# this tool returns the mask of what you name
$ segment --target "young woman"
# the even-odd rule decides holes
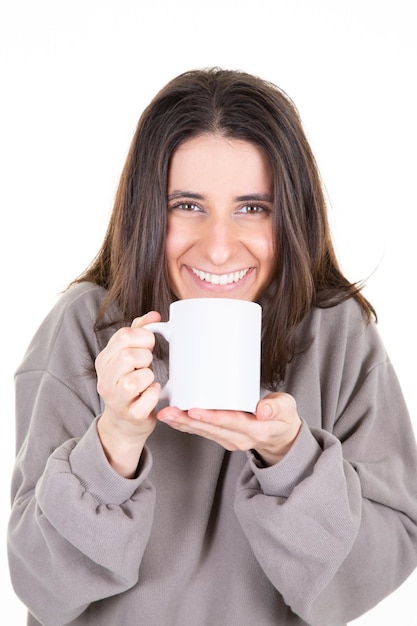
[[[371,608],[404,581],[417,565],[417,453],[410,419],[394,372],[377,332],[372,307],[341,272],[332,246],[318,171],[294,104],[277,87],[247,73],[210,69],[184,73],[165,86],[142,114],[122,175],[107,235],[93,265],[70,286],[38,330],[17,373],[17,457],[13,480],[13,505],[8,534],[11,575],[14,587],[29,611],[28,624],[76,624],[170,626],[343,625]],[[173,299],[225,297],[257,301],[263,306],[262,391],[256,414],[195,408],[185,412],[160,402],[160,387],[167,379],[166,348],[144,325],[166,318]]]

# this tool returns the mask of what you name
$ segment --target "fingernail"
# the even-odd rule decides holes
[[[188,415],[192,418],[196,420],[201,420],[201,414],[197,411],[192,409],[188,411]]]
[[[150,314],[152,312],[147,312],[142,316],[138,317],[133,320],[131,325],[133,328],[137,326],[142,326],[144,322]]]
[[[272,415],[272,407],[268,404],[264,404],[263,409],[263,414],[264,418],[269,419]]]

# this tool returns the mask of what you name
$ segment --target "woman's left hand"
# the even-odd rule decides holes
[[[226,411],[201,409],[193,408],[186,412],[173,407],[166,407],[157,413],[157,418],[177,430],[201,436],[216,442],[226,449],[246,451],[252,449],[258,453],[265,465],[272,465],[280,461],[290,449],[297,436],[301,426],[301,421],[298,415],[295,400],[291,395],[284,393],[272,393],[258,402],[255,414],[238,411]]]

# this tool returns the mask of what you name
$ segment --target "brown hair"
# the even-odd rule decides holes
[[[93,263],[75,282],[92,281],[107,288],[108,292],[97,322],[101,322],[105,310],[114,302],[118,305],[123,321],[128,322],[150,310],[157,310],[167,320],[169,305],[175,298],[170,289],[166,268],[165,243],[167,208],[167,180],[170,157],[182,142],[198,135],[211,133],[252,142],[263,149],[269,160],[273,173],[274,223],[277,255],[273,283],[263,304],[262,378],[266,386],[273,387],[284,378],[286,366],[294,354],[296,329],[312,306],[330,307],[354,296],[360,303],[368,320],[376,313],[360,292],[360,287],[345,279],[338,265],[331,239],[324,196],[318,169],[296,108],[288,96],[276,86],[260,78],[243,72],[209,68],[184,73],[169,82],[156,96],[144,111],[139,121],[121,177],[110,222],[102,247]]]

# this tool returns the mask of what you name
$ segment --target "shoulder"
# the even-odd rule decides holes
[[[60,296],[55,305],[50,312],[50,316],[55,317],[61,317],[70,312],[74,314],[87,315],[91,317],[92,313],[95,318],[107,292],[104,288],[96,284],[89,282],[81,282],[72,285]]]
[[[317,323],[326,325],[330,327],[336,327],[340,329],[341,327],[361,329],[365,329],[369,323],[365,312],[361,305],[355,298],[352,297],[336,305],[325,308],[313,307],[311,311],[311,316]]]
[[[302,325],[302,334],[304,338],[316,345],[317,349],[324,353],[330,351],[334,354],[338,352],[352,359],[356,358],[363,360],[367,355],[372,358],[373,364],[386,362],[388,358],[374,320],[369,320],[364,310],[356,299],[351,298],[339,304],[328,308],[313,307]]]
[[[334,306],[325,308],[313,307],[310,312],[305,323],[313,328],[330,333],[342,334],[342,336],[348,335],[350,338],[365,333],[371,328],[375,328],[375,321],[369,320],[364,310],[358,301],[352,297]]]
[[[47,369],[58,356],[60,361],[74,360],[76,354],[89,355],[90,359],[94,359],[102,347],[96,331],[96,318],[106,293],[105,289],[92,283],[85,282],[72,285],[58,299],[37,330],[29,346],[18,372],[29,369]]]
[[[76,331],[83,329],[84,335],[86,330],[94,330],[98,313],[107,292],[104,288],[92,283],[82,282],[70,286],[59,298],[41,325],[38,332],[49,333],[47,334],[56,333],[63,329]]]

